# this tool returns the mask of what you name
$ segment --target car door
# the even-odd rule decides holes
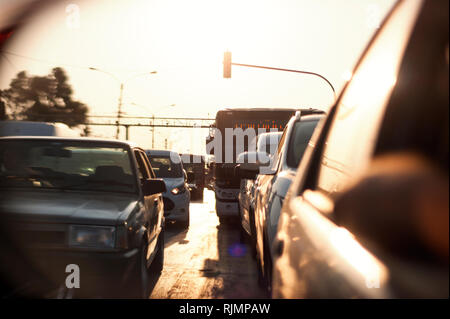
[[[296,180],[289,192],[289,200],[285,201],[280,222],[275,251],[280,254],[274,272],[274,297],[297,298],[344,298],[367,297],[389,297],[390,293],[387,285],[388,275],[387,268],[343,226],[335,223],[333,213],[333,198],[366,169],[373,153],[386,106],[395,86],[402,59],[423,1],[403,1],[396,5],[387,23],[379,33],[364,56],[335,108],[331,112],[314,148],[310,147],[300,165]]]
[[[264,247],[266,220],[273,197],[272,189],[273,183],[279,168],[284,146],[287,138],[287,125],[280,139],[277,151],[274,155],[273,160],[272,167],[267,173],[258,175],[257,182],[257,189],[255,211],[256,248],[257,252],[257,256],[262,269],[264,265]]]
[[[145,228],[146,226],[149,245],[148,249],[147,258],[149,255],[149,253],[153,252],[156,246],[158,233],[158,222],[160,199],[160,194],[154,194],[152,195],[143,195],[143,199],[146,210],[146,214],[144,218]],[[146,157],[144,152],[138,149],[134,149],[134,154],[136,159],[139,177],[141,184],[146,180],[151,179],[150,167],[147,163]]]
[[[163,227],[164,221],[164,213],[163,198],[162,194],[154,194],[157,198],[157,200],[153,200],[154,205],[155,207],[155,202],[157,202],[155,209],[155,223],[156,231],[159,232],[160,227]],[[141,154],[144,164],[146,165],[150,175],[150,178],[157,178],[156,174],[154,172],[148,157],[145,153],[146,152],[141,152]]]

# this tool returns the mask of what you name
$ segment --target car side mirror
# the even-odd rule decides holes
[[[252,180],[256,179],[256,178],[259,173],[259,171],[260,165],[259,165],[255,163],[246,163],[244,164],[240,164],[236,166],[236,169],[235,174],[241,179],[248,179]]]
[[[144,181],[143,180],[142,186],[144,195],[147,196],[155,194],[162,193],[166,192],[166,187],[165,182],[161,179],[149,179]]]
[[[256,179],[256,176],[262,173],[265,174],[275,174],[267,168],[271,166],[271,158],[268,153],[262,152],[243,152],[238,155],[237,160],[238,164],[235,170],[235,175],[242,179]]]
[[[186,181],[188,180],[188,177],[185,169],[183,169],[183,174],[185,182]]]

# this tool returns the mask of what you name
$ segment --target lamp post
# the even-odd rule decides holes
[[[117,119],[116,124],[116,139],[120,138],[119,137],[120,129],[120,120],[122,112],[121,109],[122,109],[123,95],[124,83],[132,79],[136,78],[140,76],[155,74],[157,74],[157,71],[146,72],[142,73],[136,74],[122,81],[116,76],[113,74],[109,72],[93,67],[89,67],[89,70],[101,72],[109,75],[119,82],[120,84],[120,91],[118,103]]]

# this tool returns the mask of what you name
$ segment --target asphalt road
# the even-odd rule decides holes
[[[255,260],[251,257],[248,245],[240,240],[239,224],[230,222],[220,226],[215,210],[214,192],[206,190],[203,203],[193,202],[190,206],[190,226],[189,230],[183,230],[174,223],[167,225],[165,236],[165,258],[163,271],[159,277],[154,279],[150,298],[168,299],[177,298],[197,299],[222,298],[268,298],[258,286]]]

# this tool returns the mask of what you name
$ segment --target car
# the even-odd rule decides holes
[[[239,211],[241,227],[241,240],[244,241],[249,239],[253,257],[256,256],[255,243],[256,235],[255,237],[254,218],[254,194],[256,186],[254,179],[244,178],[240,180],[240,191],[238,196],[239,202]],[[269,165],[269,157],[273,155],[276,152],[280,138],[281,138],[282,132],[272,132],[260,134],[254,142],[256,146],[255,160],[259,161],[261,165]],[[253,152],[244,152],[239,155],[237,161],[239,163],[245,163],[249,161],[249,155]],[[243,164],[238,165],[241,168]]]
[[[283,204],[273,251],[277,256],[273,271],[273,298],[449,298],[449,272],[448,263],[449,227],[448,193],[449,109],[448,81],[449,77],[448,1],[432,1],[402,0],[395,4],[356,65],[351,79],[345,86],[337,101],[313,135]]]
[[[180,154],[181,158],[182,158],[183,166],[186,171],[188,178],[188,184],[191,195],[191,200],[198,200],[203,201],[206,175],[206,167],[205,160],[204,156],[191,154]]]
[[[286,127],[280,140],[275,156],[273,165],[270,171],[259,173],[256,179],[255,185],[257,186],[254,196],[254,221],[255,237],[254,242],[256,250],[259,282],[270,294],[271,290],[273,257],[272,245],[278,228],[278,221],[285,196],[289,187],[294,179],[299,163],[308,144],[312,134],[319,121],[324,118],[323,112],[319,112],[315,115],[310,115],[302,116],[300,111],[290,119]]]
[[[0,211],[2,215],[2,234],[7,236],[16,248],[2,251],[2,264],[22,265],[21,258],[25,258],[23,265],[29,265],[40,275],[38,279],[46,278],[51,287],[74,288],[67,286],[67,268],[78,267],[80,286],[76,290],[80,297],[113,296],[132,298],[148,298],[150,286],[149,279],[162,271],[164,260],[164,234],[165,224],[162,195],[165,190],[165,183],[155,176],[143,149],[128,143],[114,140],[52,137],[16,137],[0,137]],[[17,289],[32,282],[21,282],[32,269],[25,271],[18,265],[18,274],[11,268],[11,277],[19,281],[13,284]],[[16,259],[17,253],[23,257]]]
[[[28,121],[8,120],[0,121],[0,136],[48,136],[71,137],[80,137],[80,133],[73,129],[69,128],[66,124],[62,123],[54,123],[40,122]]]
[[[190,220],[190,194],[187,182],[187,174],[183,167],[182,159],[177,152],[165,150],[146,150],[146,153],[157,177],[163,179],[166,185],[167,190],[163,193],[164,209],[167,221],[176,221],[181,227],[185,229],[189,228]]]

